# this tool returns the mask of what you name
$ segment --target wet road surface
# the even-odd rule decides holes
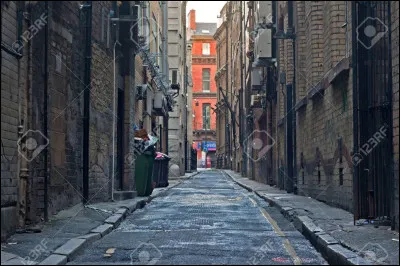
[[[120,226],[112,232],[86,248],[84,253],[75,258],[70,264],[171,264],[295,264],[299,265],[310,264],[326,264],[326,262],[307,240],[276,209],[252,193],[235,184],[231,179],[222,172],[216,171],[204,171],[176,187],[170,189],[166,195],[155,199],[145,207],[130,214]],[[108,248],[116,248],[110,257],[103,256]]]

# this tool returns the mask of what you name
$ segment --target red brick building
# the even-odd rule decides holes
[[[189,11],[189,28],[190,40],[189,42],[192,46],[192,52],[191,73],[193,85],[192,109],[193,117],[193,146],[197,151],[197,167],[215,167],[216,138],[216,115],[214,111],[217,100],[217,90],[214,78],[216,71],[216,41],[212,38],[217,28],[217,23],[196,22],[195,10]]]

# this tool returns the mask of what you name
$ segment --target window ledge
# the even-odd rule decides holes
[[[331,84],[338,80],[342,75],[348,74],[350,69],[350,65],[349,58],[347,57],[345,58],[344,58],[340,61],[331,69],[331,73],[329,75],[329,83]]]
[[[296,111],[298,111],[304,107],[308,104],[308,99],[306,95],[305,97],[304,97],[296,103],[295,108]]]

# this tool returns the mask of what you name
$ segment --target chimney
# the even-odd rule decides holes
[[[189,16],[189,29],[192,30],[196,30],[196,12],[193,8],[191,11],[190,9]]]

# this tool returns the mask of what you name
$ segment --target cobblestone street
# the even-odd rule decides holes
[[[129,264],[133,262],[139,264],[146,264],[152,261],[158,264],[298,264],[322,264],[326,262],[307,240],[274,207],[270,207],[265,201],[234,183],[229,177],[218,171],[204,171],[180,185],[169,190],[167,194],[152,201],[148,206],[131,214],[120,226],[107,236],[93,244],[85,250],[84,254],[77,257],[71,264],[110,264],[114,263]],[[108,248],[115,248],[115,252],[109,257],[103,257]]]

